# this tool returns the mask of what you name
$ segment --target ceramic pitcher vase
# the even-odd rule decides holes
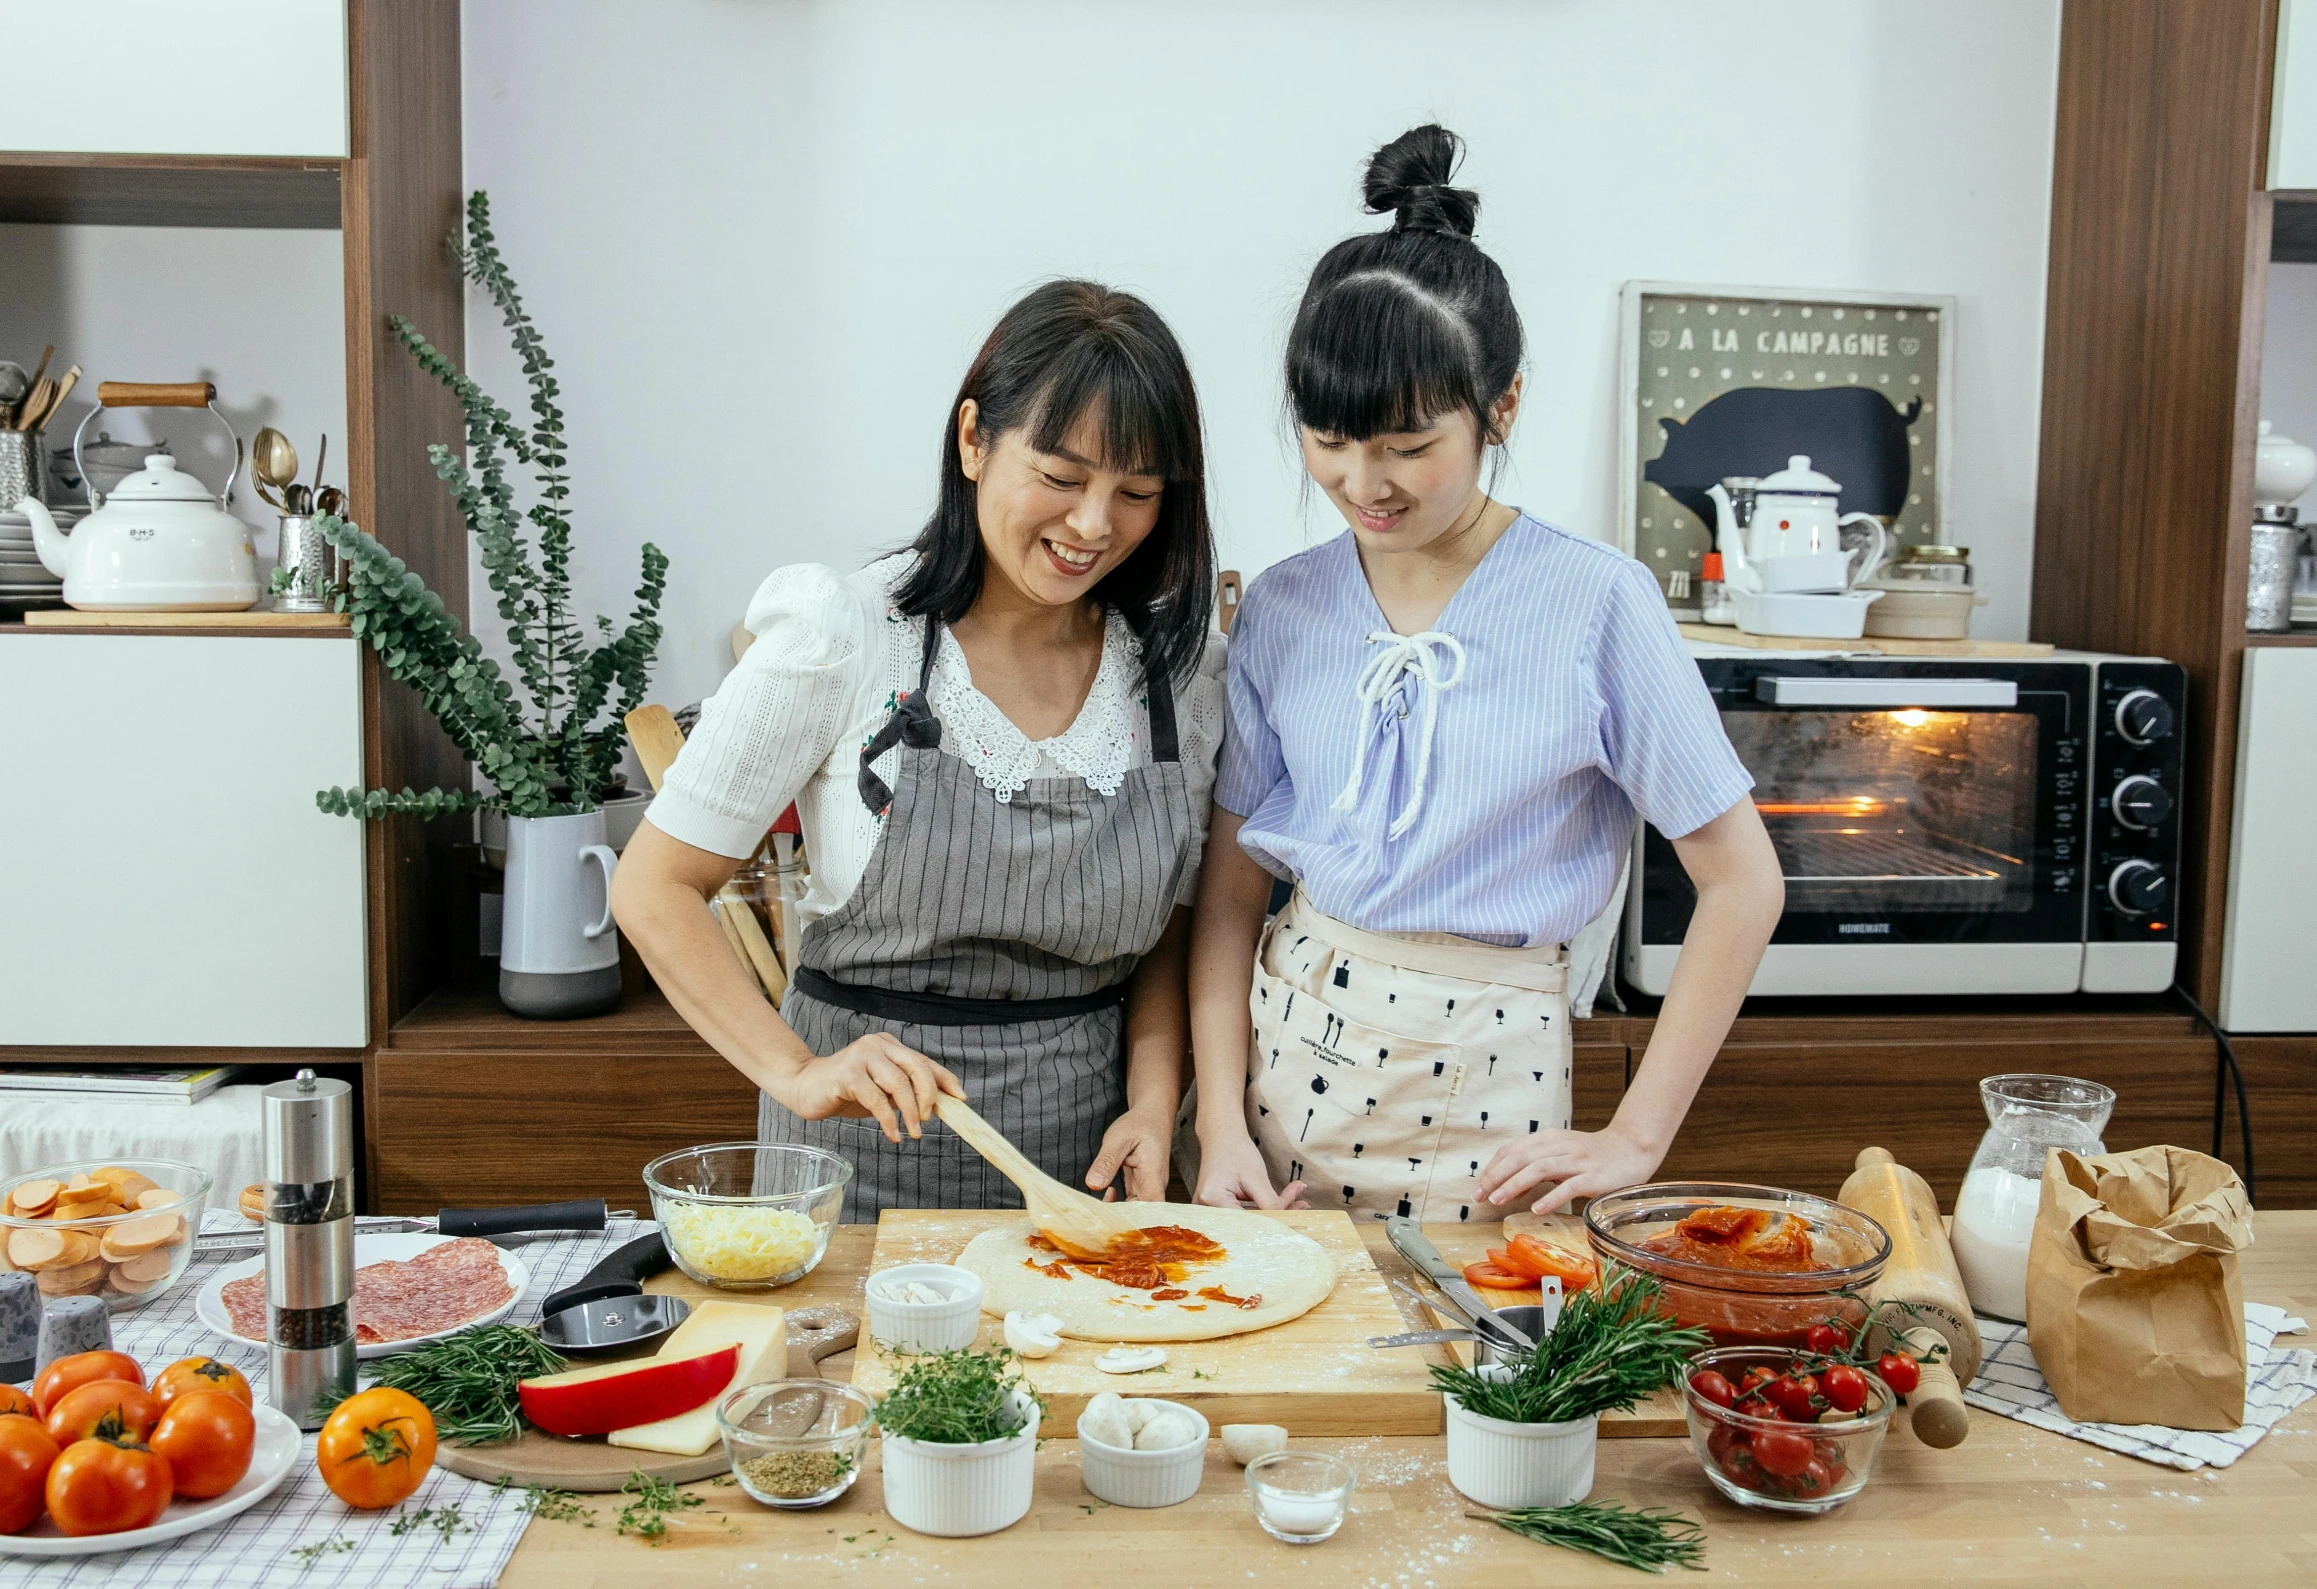
[[[513,1014],[536,1019],[569,1019],[602,1013],[617,1006],[620,995],[618,935],[612,923],[608,892],[617,857],[606,842],[605,814],[599,809],[566,816],[508,818],[499,987],[501,1001]]]

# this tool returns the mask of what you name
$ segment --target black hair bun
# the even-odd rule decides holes
[[[1365,206],[1370,213],[1394,212],[1393,232],[1429,231],[1470,239],[1474,233],[1480,201],[1476,191],[1449,186],[1462,152],[1462,140],[1438,124],[1424,124],[1405,133],[1379,149],[1371,159],[1363,183]]]

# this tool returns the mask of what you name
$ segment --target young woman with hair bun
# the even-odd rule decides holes
[[[1702,678],[1681,645],[1653,576],[1638,562],[1493,499],[1485,480],[1521,406],[1523,331],[1503,270],[1474,242],[1478,195],[1452,183],[1460,142],[1431,124],[1394,139],[1368,165],[1363,197],[1391,226],[1339,242],[1315,267],[1289,336],[1285,382],[1308,473],[1346,520],[1346,533],[1270,568],[1249,587],[1234,625],[1228,663],[1228,723],[1194,924],[1190,972],[1202,1203],[1342,1207],[1358,1216],[1488,1220],[1523,1202],[1541,1213],[1648,1178],[1661,1162],[1737,1010],[1784,902],[1780,869]],[[1639,815],[1670,837],[1700,899],[1647,1052],[1605,1129],[1573,1131],[1566,943],[1609,902]],[[1293,899],[1265,926],[1275,878],[1294,882]]]

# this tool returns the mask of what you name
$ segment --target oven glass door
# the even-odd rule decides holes
[[[1891,675],[1828,674],[1785,663],[1742,665],[1715,692],[1732,745],[1756,781],[1753,797],[1786,876],[1785,910],[1774,943],[2011,942],[2076,941],[2082,931],[2080,889],[2082,670],[2038,667],[2013,670],[2054,676],[1971,681]],[[1652,829],[1645,835],[1644,942],[1679,942],[1695,898],[1669,843]]]

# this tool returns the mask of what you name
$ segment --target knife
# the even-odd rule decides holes
[[[561,1231],[603,1231],[609,1216],[603,1198],[558,1203],[489,1208],[443,1209],[433,1219],[356,1217],[356,1234],[423,1232],[447,1236],[497,1238],[522,1233]],[[195,1246],[202,1251],[263,1244],[263,1225],[251,1225],[247,1230],[212,1233],[198,1238]]]
[[[1414,1219],[1396,1215],[1386,1217],[1387,1236],[1395,1250],[1465,1312],[1478,1331],[1495,1335],[1502,1342],[1521,1351],[1533,1351],[1537,1343],[1486,1305],[1462,1277],[1461,1271],[1445,1261]]]

